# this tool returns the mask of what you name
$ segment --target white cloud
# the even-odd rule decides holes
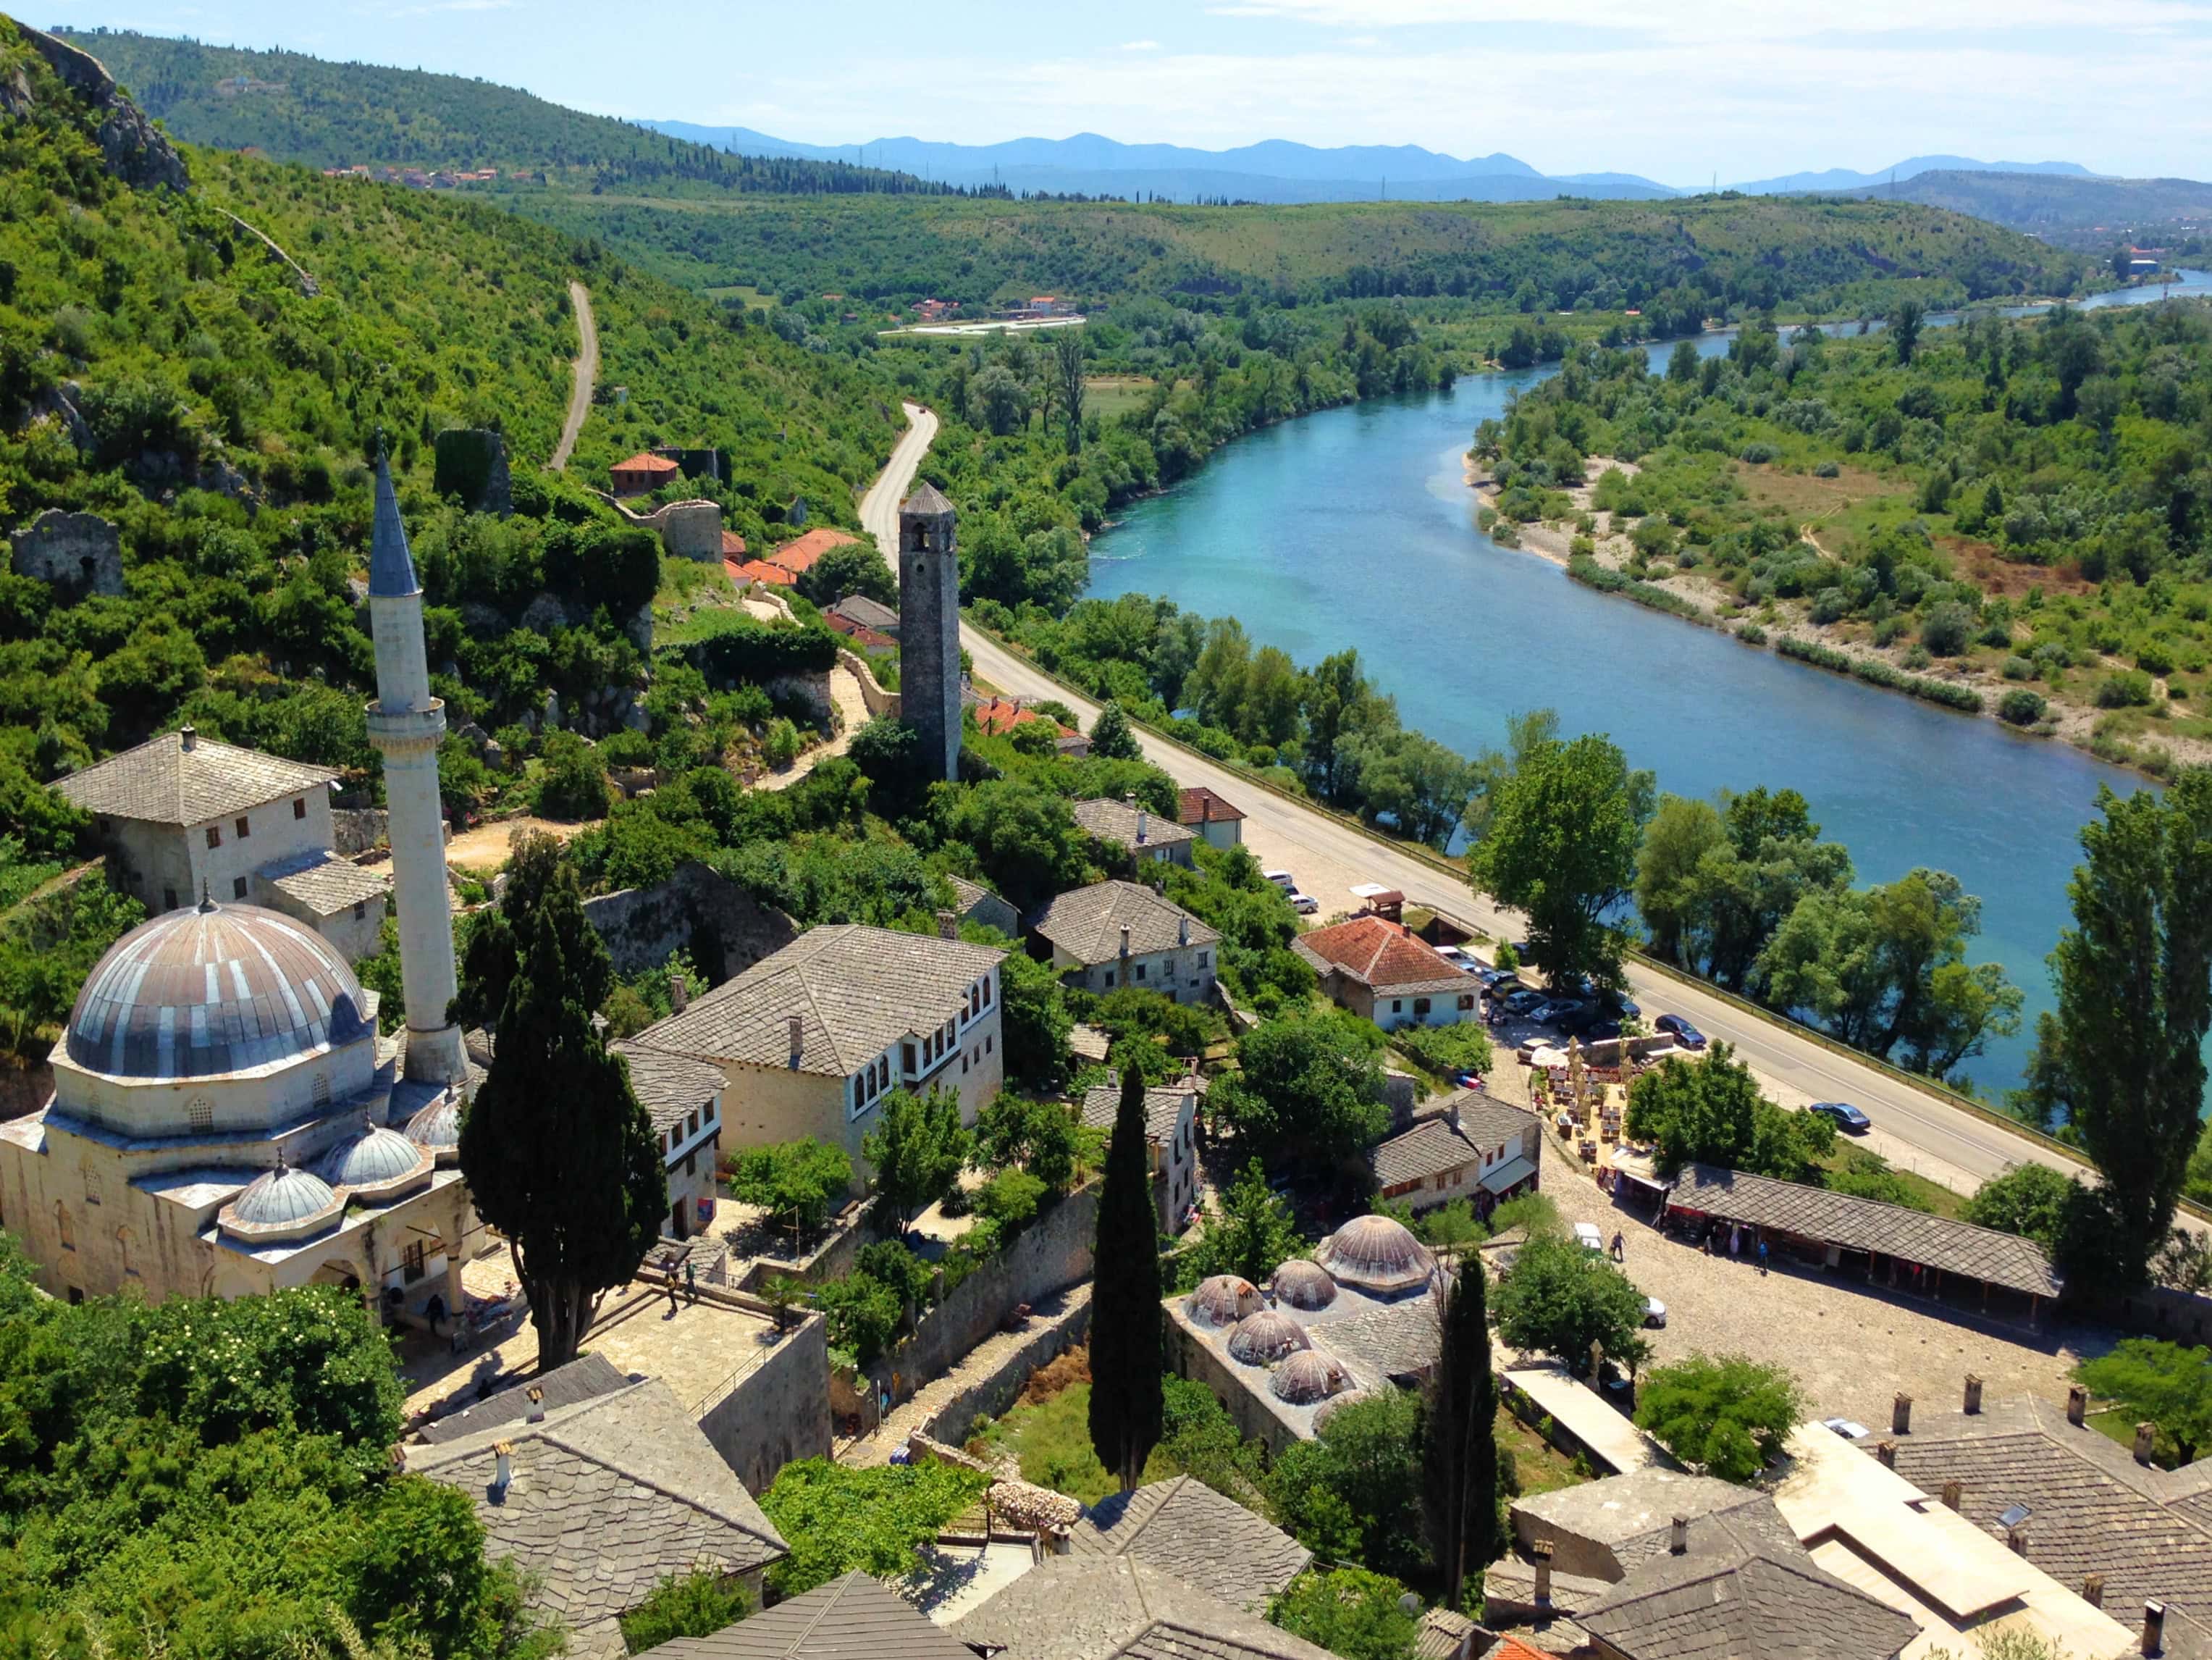
[[[1151,52],[1159,51],[1159,42],[1149,39],[1123,42],[1120,50],[1131,52]]]

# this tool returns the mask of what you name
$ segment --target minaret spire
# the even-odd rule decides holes
[[[404,1075],[412,1082],[455,1084],[465,1076],[460,1032],[446,1013],[458,987],[450,893],[447,882],[436,751],[447,728],[442,702],[430,694],[422,599],[380,433],[375,469],[369,592],[378,695],[368,709],[368,739],[383,758],[408,1033]]]

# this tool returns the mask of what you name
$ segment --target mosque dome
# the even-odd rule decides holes
[[[1370,1214],[1352,1220],[1321,1244],[1313,1259],[1340,1284],[1349,1284],[1370,1292],[1389,1293],[1413,1289],[1427,1284],[1435,1272],[1435,1258],[1403,1225],[1386,1216]]]
[[[1261,1296],[1251,1282],[1234,1274],[1219,1274],[1203,1280],[1190,1295],[1185,1305],[1189,1317],[1200,1323],[1216,1327],[1231,1327],[1261,1307]]]
[[[1291,1405],[1312,1405],[1331,1397],[1344,1387],[1347,1377],[1340,1363],[1318,1351],[1310,1349],[1291,1353],[1275,1371],[1270,1381],[1271,1392],[1278,1398]]]
[[[426,1171],[429,1150],[389,1128],[368,1128],[343,1140],[325,1155],[317,1170],[329,1184],[356,1189],[383,1188]]]
[[[434,1154],[457,1152],[462,1104],[457,1093],[449,1090],[415,1113],[406,1123],[404,1135],[407,1140]]]
[[[1231,1333],[1227,1346],[1232,1358],[1248,1364],[1261,1364],[1276,1360],[1311,1346],[1303,1326],[1279,1310],[1265,1308],[1240,1322]]]
[[[1337,1283],[1326,1269],[1308,1258],[1287,1259],[1276,1268],[1271,1286],[1279,1302],[1310,1312],[1324,1308],[1334,1302],[1338,1293]]]
[[[280,1166],[262,1174],[246,1187],[225,1210],[222,1220],[227,1224],[261,1229],[279,1230],[295,1227],[338,1207],[338,1201],[331,1186],[317,1175],[298,1167]]]
[[[167,1080],[236,1074],[321,1053],[368,1035],[362,988],[343,958],[313,927],[262,907],[206,903],[155,917],[122,937],[88,975],[71,1014],[65,1044],[68,1060],[87,1071],[124,1080]]]

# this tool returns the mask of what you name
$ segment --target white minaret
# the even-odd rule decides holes
[[[422,599],[381,446],[377,465],[368,592],[379,696],[368,708],[368,739],[383,758],[408,1033],[404,1075],[410,1081],[434,1085],[459,1083],[466,1068],[461,1034],[446,1012],[458,988],[450,895],[447,881],[436,751],[447,728],[441,701],[431,696],[422,621]]]

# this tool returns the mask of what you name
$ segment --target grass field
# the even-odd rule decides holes
[[[1088,1505],[1119,1490],[1119,1482],[1101,1465],[1091,1444],[1088,1423],[1090,1383],[1075,1383],[1042,1402],[1018,1405],[990,1426],[981,1438],[991,1450],[1005,1450],[1017,1457],[1023,1480],[1065,1493]],[[1180,1472],[1156,1449],[1144,1472],[1146,1482],[1167,1479]]]
[[[1878,1154],[1839,1138],[1834,1151],[1820,1163],[1823,1169],[1834,1173],[1881,1171],[1894,1177],[1923,1207],[1934,1214],[1956,1219],[1962,1216],[1966,1201],[1961,1195],[1926,1177],[1893,1167]]]
[[[1097,415],[1103,419],[1112,420],[1139,406],[1156,383],[1149,377],[1139,375],[1102,375],[1085,378],[1085,412]]]

